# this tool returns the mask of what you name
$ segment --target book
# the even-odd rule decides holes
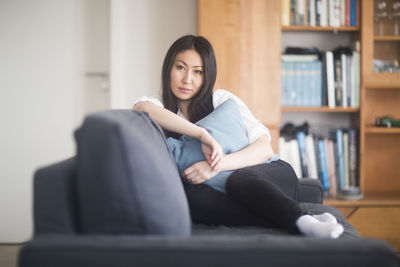
[[[329,188],[329,182],[327,166],[326,158],[325,145],[325,141],[323,138],[321,141],[320,139],[318,143],[319,145],[319,154],[321,170],[321,182],[323,187],[323,191],[328,192]]]
[[[349,146],[348,133],[346,129],[344,132],[343,130],[343,153],[344,171],[344,188],[346,188],[350,186],[350,177],[349,172],[350,174],[349,163]]]
[[[354,76],[352,80],[353,85],[352,87],[353,89],[351,106],[354,107],[359,107],[359,102],[360,82],[360,43],[358,40],[355,44],[355,49],[352,53],[353,57],[353,76]]]
[[[344,164],[343,145],[343,132],[340,128],[335,131],[336,143],[336,156],[337,168],[338,172],[339,186],[338,191],[339,191],[345,188],[345,177]]]
[[[321,69],[322,73],[321,78],[321,106],[328,106],[328,96],[327,77],[327,70],[326,51],[325,53],[321,53],[321,63],[322,67]]]
[[[356,0],[350,0],[350,26],[357,26],[357,21],[356,23],[357,17],[357,11],[356,4]]]
[[[279,137],[279,153],[280,159],[284,160],[285,161],[291,165],[296,174],[296,175],[299,179],[302,178],[302,174],[301,167],[299,151],[298,147],[297,140],[293,139],[294,140],[286,141],[283,137]]]
[[[297,54],[284,54],[282,55],[281,56],[281,60],[285,62],[310,62],[317,61],[318,59],[318,55],[316,54],[303,55]]]
[[[339,51],[335,51],[334,54],[334,74],[335,94],[335,106],[340,107],[342,106],[342,67],[341,54]]]
[[[328,19],[329,15],[328,2],[330,0],[321,0],[321,22],[320,26],[324,27],[328,26]]]
[[[305,133],[303,132],[298,132],[296,135],[297,140],[299,149],[300,160],[301,164],[302,177],[309,177],[308,170],[308,164],[309,166],[308,157],[306,152]]]
[[[341,65],[341,85],[342,107],[347,107],[347,89],[347,79],[347,57],[344,53],[340,55]]]
[[[358,176],[358,141],[357,143],[358,137],[357,130],[353,128],[349,128],[348,130],[349,142],[349,176],[350,186],[357,186],[359,185]]]
[[[316,165],[317,165],[315,150],[314,137],[310,134],[308,134],[305,138],[306,149],[306,153],[307,155],[309,164],[308,165],[308,173],[310,178],[313,178],[318,179],[318,170]]]
[[[333,52],[331,51],[326,51],[326,66],[327,84],[328,106],[333,109],[336,105],[335,96],[335,91],[334,72],[334,61]]]
[[[288,84],[288,66],[287,68],[288,63],[286,62],[281,62],[281,105],[284,106],[288,106],[289,91]]]
[[[296,0],[290,0],[290,25],[296,25]]]
[[[308,0],[308,8],[309,14],[308,18],[309,20],[309,25],[312,26],[316,26],[316,0]]]
[[[296,25],[304,25],[305,7],[305,0],[296,0]]]
[[[282,3],[282,25],[285,26],[289,26],[290,24],[290,4],[291,0],[283,0]]]
[[[322,4],[322,0],[315,0],[315,14],[316,26],[321,26],[321,18]]]
[[[341,0],[340,3],[340,26],[345,26],[346,24],[346,0]]]
[[[326,143],[326,152],[327,158],[328,174],[330,186],[329,189],[329,196],[333,198],[336,198],[337,194],[337,185],[336,170],[336,166],[334,148],[334,144],[333,140],[326,140],[325,145]]]

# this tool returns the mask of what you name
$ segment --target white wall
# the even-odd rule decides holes
[[[32,175],[34,170],[40,166],[71,156],[74,152],[72,130],[78,123],[81,106],[79,95],[79,83],[75,75],[80,59],[76,57],[79,53],[74,41],[78,33],[75,27],[75,1],[64,1],[42,0],[38,1],[22,0],[17,1],[9,0],[1,0],[0,5],[0,71],[0,119],[1,123],[0,144],[0,242],[9,243],[26,241],[32,234]]]
[[[0,243],[17,243],[27,241],[32,235],[32,174],[37,168],[66,158],[75,154],[73,131],[80,123],[85,113],[98,107],[86,107],[88,96],[92,103],[93,99],[85,90],[88,84],[97,83],[84,76],[86,72],[107,72],[107,60],[95,63],[99,55],[98,50],[108,49],[108,45],[98,45],[98,32],[90,32],[92,44],[87,45],[88,30],[99,23],[88,23],[85,18],[92,20],[100,18],[92,12],[103,12],[108,0],[103,0],[100,8],[98,0],[0,0],[0,119],[1,123],[0,140]],[[128,108],[138,96],[156,94],[160,87],[161,67],[162,61],[168,47],[180,35],[197,32],[197,0],[111,0],[111,57],[112,76],[115,85],[111,89],[112,108]]]
[[[130,108],[135,100],[141,96],[146,95],[156,95],[160,93],[161,85],[161,70],[164,57],[170,45],[178,38],[186,34],[197,34],[197,0],[121,0],[111,0],[111,34],[112,38],[111,47],[111,85],[112,89],[111,96],[112,108]]]

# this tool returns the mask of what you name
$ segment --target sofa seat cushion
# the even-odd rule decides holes
[[[161,128],[144,112],[125,110],[109,110],[88,115],[82,125],[75,133],[77,144],[77,178],[79,209],[81,231],[85,233],[122,234],[149,234],[185,236],[191,234],[191,221],[187,201],[176,165]]]

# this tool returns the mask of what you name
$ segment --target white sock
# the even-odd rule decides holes
[[[310,215],[303,215],[296,221],[296,225],[301,233],[307,236],[314,237],[337,238],[342,234],[344,230],[342,225],[341,225],[336,222],[322,222]]]
[[[323,222],[337,223],[337,221],[336,217],[331,214],[327,212],[324,212],[326,213],[316,215],[312,215],[312,217],[316,218],[318,221]]]

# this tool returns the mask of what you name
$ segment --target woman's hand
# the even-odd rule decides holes
[[[216,171],[205,161],[201,161],[194,164],[185,170],[182,174],[182,175],[189,183],[194,184],[199,184],[204,182],[212,178],[218,174],[218,171]]]
[[[219,143],[204,129],[199,139],[201,143],[201,148],[204,155],[209,165],[216,171],[217,171],[220,165],[223,155],[223,150]]]

